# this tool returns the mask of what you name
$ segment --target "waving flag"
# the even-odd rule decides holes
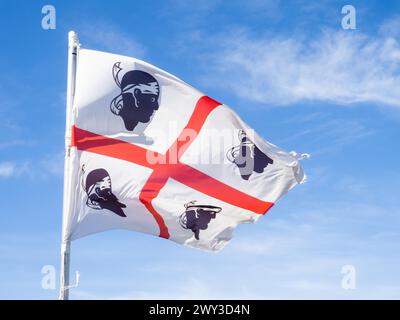
[[[193,247],[207,250],[218,251],[231,239],[233,230],[238,224],[253,222],[268,211],[276,201],[296,185],[304,181],[304,175],[296,154],[286,152],[262,139],[227,106],[205,95],[176,77],[152,65],[134,58],[84,49],[77,48],[76,77],[71,114],[67,130],[68,156],[65,175],[67,180],[66,187],[63,241],[67,242],[91,234],[111,229],[127,229],[151,234]]]

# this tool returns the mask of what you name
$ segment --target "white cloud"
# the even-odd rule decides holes
[[[12,175],[16,172],[16,166],[14,163],[10,162],[1,162],[0,165],[0,177],[8,177]]]
[[[369,127],[361,119],[350,119],[340,118],[329,115],[329,118],[321,114],[315,113],[308,116],[300,117],[295,117],[288,119],[287,123],[297,122],[302,124],[304,128],[303,130],[289,135],[282,139],[278,140],[279,145],[288,141],[295,141],[299,139],[305,140],[310,149],[307,149],[313,156],[336,151],[341,147],[353,144],[358,141],[375,134],[375,131]]]
[[[64,170],[64,151],[60,151],[62,152],[52,153],[45,156],[44,156],[40,163],[41,167],[43,167],[43,171],[51,175],[62,176],[63,176]]]
[[[64,152],[57,152],[55,153],[50,153],[41,157],[42,158],[38,160],[32,159],[27,159],[23,161],[6,161],[0,162],[0,178],[14,177],[18,177],[24,175],[32,179],[43,179],[47,178],[51,176],[62,177],[64,168]]]
[[[266,38],[253,37],[246,31],[234,32],[234,37],[226,35],[218,37],[218,48],[207,61],[211,63],[213,71],[207,69],[209,73],[214,72],[212,84],[230,89],[240,97],[248,100],[267,104],[284,105],[310,101],[321,101],[342,104],[365,103],[373,103],[396,106],[400,106],[400,45],[398,39],[391,35],[382,33],[381,37],[368,36],[358,32],[343,30],[338,31],[326,30],[316,35],[310,40],[295,37],[283,38],[278,37]]]
[[[14,147],[25,146],[31,146],[35,145],[36,142],[33,140],[29,140],[16,139],[12,140],[8,140],[0,141],[0,150],[3,149]]]
[[[315,208],[295,208],[292,214],[276,211],[245,230],[246,226],[239,228],[235,238],[227,248],[217,255],[201,255],[168,246],[169,253],[162,257],[158,255],[156,260],[150,256],[146,244],[149,239],[142,238],[136,245],[143,250],[135,250],[134,258],[129,258],[131,250],[126,247],[111,253],[111,260],[117,259],[120,265],[132,266],[132,270],[122,275],[120,279],[115,273],[108,288],[94,290],[99,277],[110,267],[102,265],[103,270],[81,270],[85,280],[79,288],[71,291],[72,298],[85,299],[269,299],[393,299],[398,298],[398,257],[393,254],[398,246],[400,234],[396,228],[399,215],[395,212],[392,218],[388,217],[390,209],[361,204],[337,203],[334,198],[331,203],[318,204]],[[357,270],[357,290],[345,290],[341,287],[342,267],[347,264],[352,264]],[[89,254],[91,263],[104,261],[108,248],[100,245],[101,251]],[[99,236],[94,242],[98,244],[104,243],[112,248],[122,240]],[[134,267],[138,258],[142,262],[140,267]],[[80,252],[78,256],[87,256],[86,252]],[[385,273],[380,272],[384,267]]]
[[[190,277],[179,283],[175,284],[172,291],[171,289],[165,290],[158,288],[155,292],[151,291],[139,291],[133,292],[119,296],[111,297],[112,300],[142,299],[157,299],[164,300],[171,299],[176,300],[187,299],[191,300],[198,299],[209,299],[214,296],[212,291],[208,284],[201,280]]]
[[[139,58],[143,58],[146,49],[140,43],[136,41],[133,35],[124,32],[112,24],[105,21],[99,21],[89,24],[85,24],[80,30],[81,39],[80,37],[81,44],[85,48],[99,50],[104,50],[113,53],[122,54]]]
[[[0,162],[0,177],[6,178],[9,177],[13,177],[18,176],[27,172],[28,172],[29,167],[29,163],[27,162],[20,163],[8,161],[3,161],[5,162]]]
[[[184,12],[188,15],[190,15],[190,19],[193,19],[193,16],[200,16],[203,18],[208,15],[222,8],[239,8],[243,11],[258,12],[261,14],[269,14],[267,13],[275,14],[281,0],[248,0],[245,2],[238,0],[233,0],[226,2],[219,0],[203,0],[193,1],[189,2],[184,0],[171,0],[171,9],[180,12]]]

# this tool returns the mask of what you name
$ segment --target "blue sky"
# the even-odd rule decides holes
[[[220,254],[211,254],[187,248],[149,235],[123,231],[110,231],[83,238],[73,243],[71,270],[81,272],[81,285],[71,291],[71,299],[124,298],[319,298],[323,299],[400,298],[400,228],[400,212],[398,205],[400,173],[398,168],[400,123],[400,3],[396,1],[281,1],[277,0],[191,1],[166,0],[142,3],[138,1],[1,1],[0,6],[0,34],[2,40],[0,86],[0,299],[55,299],[59,293],[41,288],[43,265],[54,265],[58,270],[61,223],[67,44],[67,32],[72,29],[78,32],[82,47],[139,57],[168,71],[236,110],[248,124],[269,141],[286,149],[310,153],[312,157],[302,163],[310,180],[287,195],[264,217],[255,224],[239,226],[232,241]],[[57,15],[57,30],[41,29],[42,5],[54,4]],[[357,15],[357,30],[343,30],[341,9],[344,4],[354,5]],[[356,271],[356,290],[344,290],[341,286],[343,265],[353,265]]]

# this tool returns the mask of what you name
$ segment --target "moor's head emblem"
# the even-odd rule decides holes
[[[122,208],[127,208],[125,204],[119,202],[117,197],[112,193],[111,183],[111,179],[109,173],[104,169],[100,168],[92,171],[88,174],[85,181],[84,186],[87,196],[86,205],[91,208],[96,210],[107,209],[118,215],[122,217],[126,217],[126,216]]]
[[[185,229],[190,229],[194,233],[195,239],[199,240],[199,236],[200,230],[206,230],[210,221],[216,217],[216,214],[220,212],[222,208],[210,205],[197,205],[195,202],[197,201],[192,201],[184,205],[186,211],[180,215],[179,220],[180,225]]]
[[[238,136],[240,143],[241,144],[228,150],[227,155],[228,160],[236,164],[239,170],[241,176],[244,180],[248,180],[253,173],[254,172],[258,173],[262,173],[269,164],[273,164],[273,160],[263,153],[261,151],[247,136],[244,130],[240,130]]]
[[[153,114],[159,107],[159,95],[160,91],[158,81],[149,73],[139,70],[131,70],[121,75],[122,68],[120,66],[120,61],[114,64],[112,72],[115,83],[119,87],[120,93],[111,101],[110,108],[112,112],[122,118],[126,129],[130,131],[134,130],[138,123],[145,123],[149,122]]]

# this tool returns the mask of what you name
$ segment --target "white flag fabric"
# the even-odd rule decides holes
[[[68,209],[64,220],[63,241],[74,240],[87,235],[111,229],[127,229],[151,234],[204,250],[218,251],[231,239],[234,228],[239,224],[254,222],[271,208],[275,202],[296,185],[304,181],[305,177],[296,154],[286,152],[262,139],[228,107],[208,97],[176,77],[156,67],[134,58],[84,49],[79,49],[78,54],[75,92],[72,109],[72,127],[67,129],[66,137],[72,142],[65,175],[69,180],[66,200]]]

